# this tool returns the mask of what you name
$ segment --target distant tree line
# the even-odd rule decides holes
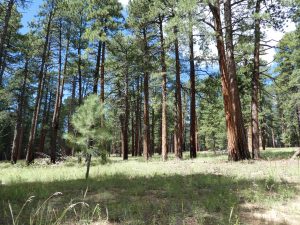
[[[241,0],[188,1],[182,0],[131,0],[126,10],[117,0],[44,0],[34,21],[30,23],[25,33],[20,32],[22,13],[30,7],[30,2],[18,0],[0,0],[0,160],[9,160],[14,163],[23,158],[30,165],[36,157],[49,156],[51,163],[55,163],[58,156],[70,156],[80,152],[88,153],[88,159],[94,154],[106,159],[106,154],[120,154],[125,161],[130,156],[142,156],[147,160],[154,154],[159,153],[165,162],[172,151],[179,160],[183,157],[183,152],[188,151],[191,158],[195,158],[199,150],[210,150],[227,149],[229,160],[235,161],[260,157],[260,148],[300,146],[300,51],[299,0],[289,3],[283,1]],[[288,21],[295,21],[296,31],[285,34],[277,46],[270,46],[266,33],[266,27],[281,31]],[[276,48],[275,62],[266,62],[262,58],[270,48]]]

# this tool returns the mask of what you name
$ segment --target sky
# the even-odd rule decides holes
[[[21,30],[22,33],[25,33],[28,29],[28,23],[33,20],[38,11],[39,7],[43,0],[32,0],[32,1],[26,9],[23,9],[23,16],[22,21],[23,27]],[[295,24],[291,22],[287,24],[285,28],[284,27],[284,32],[276,31],[274,29],[270,29],[266,30],[267,36],[267,40],[271,40],[268,44],[272,46],[276,46],[277,42],[283,37],[284,33],[289,32],[295,30]],[[268,62],[272,62],[276,51],[276,49],[269,49],[266,55],[262,56],[262,58]],[[119,1],[125,8],[127,5],[129,0],[119,0]],[[215,50],[213,50],[213,52],[218,52]]]

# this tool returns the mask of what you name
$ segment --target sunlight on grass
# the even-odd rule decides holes
[[[254,204],[258,207],[266,208],[281,204],[294,197],[300,184],[299,164],[297,160],[282,160],[282,156],[289,159],[288,155],[293,154],[294,149],[269,149],[262,153],[262,157],[270,160],[234,162],[228,162],[226,155],[209,152],[199,153],[197,159],[187,159],[180,161],[171,158],[168,162],[161,162],[159,155],[154,157],[149,162],[145,162],[138,158],[132,158],[125,162],[118,157],[111,157],[109,164],[101,165],[96,158],[93,162],[89,180],[84,180],[85,170],[84,164],[77,164],[76,158],[70,158],[65,162],[54,165],[48,165],[42,160],[37,160],[34,165],[27,167],[23,164],[11,165],[7,163],[0,163],[0,174],[2,182],[0,190],[0,225],[12,220],[9,204],[15,216],[21,209],[24,203],[31,195],[36,197],[24,208],[20,218],[28,221],[46,199],[45,207],[39,221],[47,219],[52,224],[63,215],[59,224],[68,221],[87,221],[92,224],[95,215],[94,211],[97,207],[97,220],[104,221],[107,216],[111,223],[122,224],[234,224],[241,219],[244,204]],[[64,211],[77,202],[90,205],[87,207],[75,206],[70,210]],[[46,200],[55,192],[61,192],[62,195]],[[274,153],[280,160],[275,160]]]

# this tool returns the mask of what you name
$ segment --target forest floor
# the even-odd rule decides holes
[[[210,152],[198,152],[198,159],[189,160],[187,153],[184,160],[179,161],[171,158],[166,162],[161,162],[159,156],[154,156],[149,162],[145,162],[140,158],[131,158],[125,162],[118,157],[111,157],[109,164],[101,165],[98,160],[94,160],[91,168],[89,180],[84,180],[85,166],[77,163],[75,157],[54,165],[49,165],[43,160],[36,160],[36,164],[26,167],[23,161],[13,166],[8,163],[0,163],[0,224],[117,224],[175,224],[195,225],[201,224],[299,224],[300,218],[300,167],[299,160],[289,160],[296,149],[292,148],[262,150],[262,160],[237,162],[227,162],[227,155]]]

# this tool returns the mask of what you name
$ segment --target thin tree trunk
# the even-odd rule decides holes
[[[44,152],[45,142],[46,137],[48,129],[46,127],[49,122],[50,113],[52,97],[52,92],[49,93],[49,89],[51,85],[50,80],[51,76],[48,76],[48,81],[45,96],[45,100],[43,113],[43,117],[41,131],[39,145],[39,152]],[[45,68],[45,77],[47,73],[47,68]],[[50,96],[48,102],[48,95]]]
[[[152,120],[151,125],[152,126],[151,131],[151,149],[150,147],[151,151],[150,154],[151,156],[155,154],[155,111],[153,106],[152,109],[152,118],[151,116]]]
[[[24,126],[22,122],[21,126],[20,131],[19,143],[17,153],[18,151],[17,158],[19,160],[20,160],[22,156],[22,150],[24,135]],[[26,114],[24,113],[25,111],[25,104],[24,106],[24,110],[23,114]],[[24,118],[24,115],[23,116]]]
[[[260,157],[259,140],[259,120],[258,116],[259,106],[258,96],[259,92],[259,86],[260,68],[259,70],[260,64],[260,17],[259,19],[258,15],[260,12],[260,4],[261,0],[257,0],[256,2],[255,13],[255,18],[254,22],[255,26],[254,35],[254,56],[253,63],[254,69],[253,67],[252,84],[251,109],[251,113],[252,133],[252,158],[257,159]]]
[[[82,61],[82,57],[81,52],[82,48],[81,44],[82,40],[82,32],[83,34],[82,28],[80,27],[79,31],[78,50],[77,48],[78,58],[77,68],[78,72],[78,90],[79,98],[78,96],[79,101],[79,105],[83,104],[82,103],[83,94],[82,87],[82,71],[81,67]],[[83,22],[82,15],[81,18],[81,25],[82,27]]]
[[[30,132],[29,135],[29,139],[27,147],[26,161],[27,165],[33,162],[34,158],[33,151],[33,146],[35,141],[36,131],[39,113],[40,110],[43,85],[44,77],[44,68],[47,56],[47,51],[51,29],[51,25],[53,16],[53,8],[49,15],[48,22],[46,30],[46,34],[45,41],[43,49],[42,60],[39,74],[38,78],[39,78],[37,93],[33,115],[32,119]]]
[[[136,130],[135,132],[134,116],[134,111],[132,106],[131,109],[132,107],[131,114],[131,150],[132,148],[131,152],[133,157],[135,156],[135,134]]]
[[[297,110],[297,115],[298,129],[298,136],[299,148],[300,146],[300,105],[298,105]]]
[[[149,112],[149,75],[148,68],[147,68],[145,69],[144,70],[144,107],[143,126],[143,153],[145,160],[148,160],[149,156],[150,148],[150,141]],[[148,42],[147,37],[146,30],[144,27],[143,31],[144,45],[144,51],[145,57],[144,55],[145,61],[146,59],[145,65],[147,65],[148,55]]]
[[[99,73],[100,69],[101,57],[101,50],[102,46],[101,41],[99,41],[98,46],[97,56],[96,65],[94,76],[93,91],[94,94],[97,94],[98,87]]]
[[[175,41],[174,40],[175,52],[176,74],[176,110],[177,108],[176,115],[177,113],[176,123],[175,128],[176,126],[176,135],[175,157],[181,159],[182,157],[182,151],[183,137],[183,133],[182,114],[182,109],[181,90],[180,70],[179,47],[178,38],[177,36],[178,30],[178,29],[175,25],[174,29]]]
[[[92,155],[90,154],[88,154],[87,159],[87,164],[86,177],[85,175],[86,179],[88,179],[89,175],[90,168],[91,160]]]
[[[78,56],[79,54],[78,58],[79,56],[78,63],[78,93],[79,105],[83,104],[82,103],[83,94],[82,87],[82,78],[81,63],[81,49],[78,49]]]
[[[55,164],[56,160],[57,144],[57,136],[59,128],[59,121],[62,103],[63,92],[64,88],[64,84],[65,78],[67,74],[67,68],[69,51],[69,47],[70,37],[68,37],[67,42],[65,57],[63,75],[62,72],[62,24],[60,24],[59,45],[59,67],[58,82],[57,87],[55,104],[53,116],[52,120],[51,133],[51,144],[50,142],[51,150],[51,163]]]
[[[38,148],[39,152],[44,152],[45,145],[45,141],[48,130],[47,126],[49,123],[50,114],[52,98],[52,81],[51,76],[48,76],[47,83],[48,84],[45,84],[46,79],[49,65],[47,64],[45,65],[44,74],[45,72],[44,77],[43,89],[44,91],[46,85],[45,99],[44,107],[43,112],[42,123],[41,127],[40,136],[39,146]],[[50,50],[51,44],[49,44],[48,49],[48,53],[47,57],[49,60],[50,54]],[[48,102],[48,95],[50,96]],[[50,92],[49,94],[49,90],[50,88]]]
[[[11,157],[11,163],[14,164],[17,162],[18,157],[20,149],[19,147],[22,140],[21,135],[23,127],[23,111],[25,99],[24,100],[25,96],[27,82],[28,72],[28,60],[26,59],[24,71],[24,76],[21,91],[19,98],[19,103],[17,113],[17,119],[14,133],[14,137],[13,141]]]
[[[10,47],[11,35],[10,33],[6,36],[8,37],[6,42],[6,46],[4,50],[2,61],[2,66],[0,66],[0,87],[2,87],[3,83],[3,76],[7,66],[8,48],[9,49]]]
[[[195,87],[195,72],[194,53],[193,33],[193,29],[191,26],[190,31],[189,39],[190,57],[190,83],[191,87],[190,92],[190,119],[190,158],[196,158],[197,154],[197,146],[196,139],[197,141],[196,134],[196,120],[197,122],[196,113],[196,95],[195,97],[196,92]]]
[[[72,85],[71,98],[69,111],[68,118],[68,133],[72,133],[73,135],[74,130],[73,126],[71,122],[72,116],[73,116],[76,103],[76,99],[75,101],[76,95],[76,76],[73,76]],[[69,156],[73,155],[74,157],[74,147],[70,148],[68,148],[66,152],[66,155]]]
[[[273,148],[276,148],[276,144],[275,137],[274,130],[275,129],[271,128],[272,136],[272,142]]]
[[[106,42],[103,42],[102,47],[102,58],[101,65],[100,82],[100,102],[103,103],[104,103],[105,97],[104,92],[105,94],[105,89],[104,91],[105,85],[105,60],[106,46]]]
[[[6,12],[4,20],[4,24],[3,25],[1,34],[0,39],[0,69],[2,69],[4,61],[5,44],[6,44],[7,39],[7,35],[9,26],[9,22],[12,14],[12,10],[15,2],[15,0],[9,0],[9,1],[6,8],[5,12]],[[3,83],[3,77],[1,74],[0,79],[0,87],[2,87]]]
[[[137,78],[137,87],[136,94],[137,92],[136,99],[136,103],[135,120],[136,121],[135,128],[135,151],[134,155],[137,156],[139,155],[141,145],[140,147],[140,119],[141,121],[140,112],[140,80],[141,79]]]
[[[263,117],[262,123],[263,123],[261,127],[261,134],[262,148],[264,150],[266,150],[266,129],[265,124],[265,120]]]
[[[128,146],[128,133],[129,115],[129,100],[128,96],[129,88],[129,82],[128,71],[126,71],[125,76],[125,108],[124,121],[120,121],[124,123],[122,135],[123,139],[122,144],[123,142],[123,160],[127,160],[128,158],[129,147]]]
[[[252,149],[252,125],[250,124],[248,128],[248,136],[247,134],[248,142],[248,149]]]
[[[160,15],[159,20],[160,37],[161,53],[161,62],[162,82],[162,114],[161,135],[161,148],[162,158],[165,162],[168,158],[168,143],[167,122],[167,70],[165,58],[165,43],[163,29],[163,20],[161,16]]]

